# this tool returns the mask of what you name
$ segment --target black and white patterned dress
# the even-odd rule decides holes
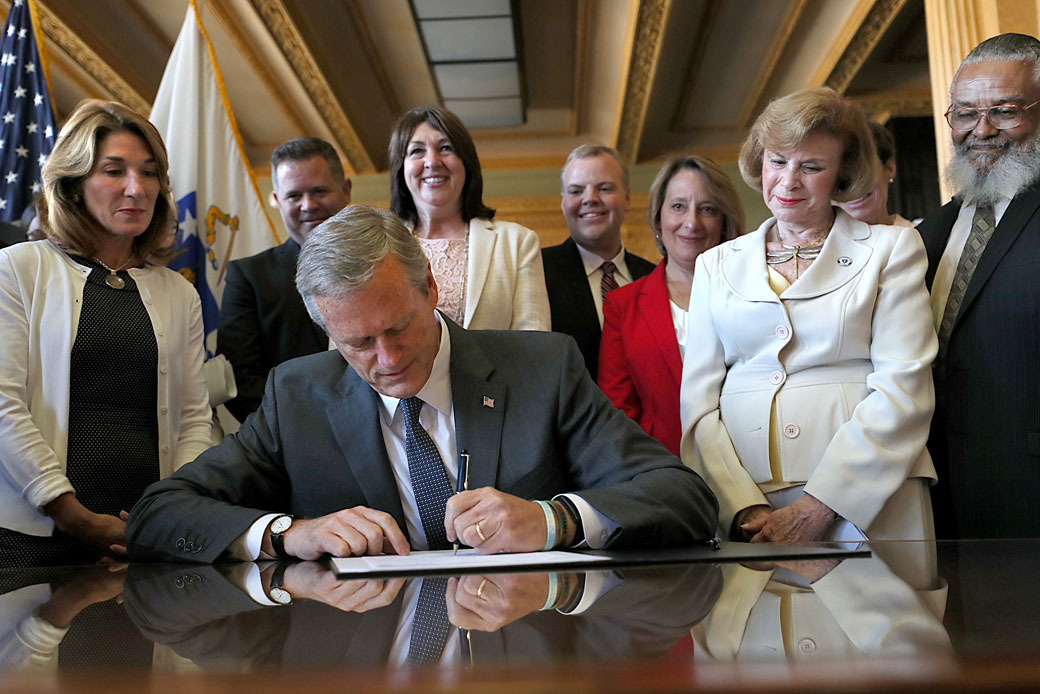
[[[81,504],[93,512],[114,515],[133,506],[147,485],[159,479],[157,376],[158,348],[153,328],[134,280],[124,271],[118,272],[126,287],[114,290],[104,282],[109,270],[92,260],[72,255],[76,262],[91,269],[83,293],[81,313],[71,355],[66,474]],[[0,528],[0,562],[7,566],[70,564],[95,561],[99,555],[57,530],[52,537],[39,537]]]

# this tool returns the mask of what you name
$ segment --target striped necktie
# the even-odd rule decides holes
[[[993,207],[979,205],[975,211],[970,232],[964,247],[953,279],[938,333],[939,349],[937,363],[940,369],[945,369],[946,348],[954,325],[958,317],[966,291],[980,259],[993,233],[995,226],[995,215]]]
[[[614,274],[617,268],[612,261],[604,261],[600,267],[602,271],[601,286],[601,293],[604,300],[609,292],[619,287]]]

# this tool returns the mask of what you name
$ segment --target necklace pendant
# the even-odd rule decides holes
[[[114,272],[110,272],[105,278],[105,283],[111,288],[119,290],[125,288],[125,281]]]

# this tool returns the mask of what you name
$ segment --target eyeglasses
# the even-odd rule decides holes
[[[964,132],[973,130],[984,115],[993,127],[999,130],[1008,130],[1019,126],[1022,122],[1025,111],[1040,103],[1039,100],[1025,107],[1012,104],[1002,104],[982,109],[951,106],[944,115],[951,128],[955,131]]]

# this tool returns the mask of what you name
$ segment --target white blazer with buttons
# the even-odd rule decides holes
[[[762,490],[805,483],[805,490],[866,533],[892,495],[909,477],[936,478],[925,444],[935,401],[930,367],[938,349],[924,279],[927,261],[919,234],[912,228],[867,225],[836,209],[836,219],[815,263],[778,298],[769,286],[764,241],[775,220],[769,218],[756,231],[705,252],[696,261],[688,321],[688,341],[681,386],[682,460],[705,478],[720,501],[720,527],[728,530],[736,513],[748,506],[767,503]],[[770,468],[771,408],[777,413],[779,458]]]
[[[19,243],[0,252],[0,474],[0,527],[34,535],[51,535],[54,523],[39,508],[63,493],[74,491],[65,474],[68,429],[70,357],[77,331],[83,292],[90,270],[76,263],[49,241]],[[158,350],[158,388],[156,410],[158,423],[160,476],[165,477],[210,446],[211,412],[203,371],[203,330],[199,295],[183,277],[163,266],[128,270],[136,283],[155,333]]]
[[[470,329],[550,330],[550,312],[538,237],[532,230],[515,223],[474,218],[469,223],[469,247],[467,269],[465,308],[463,327]]]

